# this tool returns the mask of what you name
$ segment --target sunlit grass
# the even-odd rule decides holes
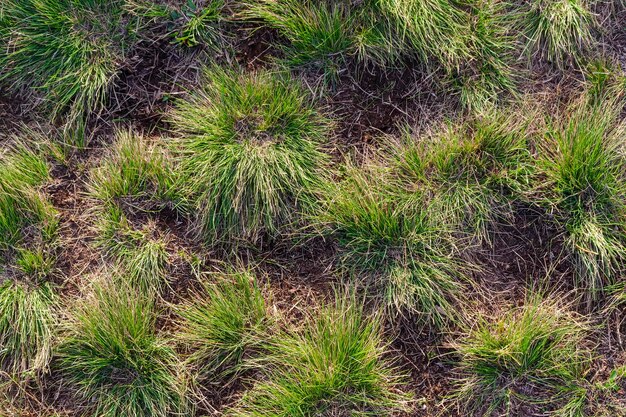
[[[263,344],[263,340],[267,335],[266,331],[270,323],[266,305],[255,278],[250,272],[237,272],[228,274],[210,275],[203,283],[203,290],[194,294],[190,299],[176,309],[181,317],[180,326],[177,338],[189,353],[187,362],[194,367],[201,379],[215,382],[227,377],[237,376],[245,367],[246,363]]]
[[[569,306],[554,297],[544,300],[535,297],[528,300],[524,306],[512,309],[495,318],[479,318],[477,323],[468,326],[461,337],[452,344],[459,358],[458,368],[459,378],[456,395],[462,410],[468,413],[487,416],[498,415],[511,409],[516,404],[539,404],[542,408],[553,410],[561,408],[580,412],[577,393],[579,386],[584,387],[584,376],[591,362],[591,351],[585,341],[591,330],[589,322],[584,318],[569,310]]]
[[[278,416],[345,415],[365,415],[388,416],[410,410],[410,395],[402,391],[403,375],[386,357],[388,350],[383,334],[381,315],[367,316],[360,302],[350,297],[342,297],[333,305],[328,305],[307,316],[300,330],[287,331],[273,338],[268,347],[271,352],[268,362],[263,371],[267,378],[257,382],[226,414],[234,416]]]
[[[575,266],[578,286],[586,289],[592,298],[596,298],[603,287],[617,279],[625,253],[624,242],[624,200],[626,189],[624,174],[624,157],[622,143],[624,128],[619,119],[619,106],[609,100],[598,104],[580,105],[562,120],[554,120],[546,133],[543,145],[543,158],[541,166],[548,182],[544,186],[545,203],[553,210],[564,233],[565,246]]]
[[[418,320],[429,324],[442,325],[455,317],[454,301],[459,297],[461,269],[453,254],[453,248],[448,238],[450,233],[448,224],[439,222],[422,197],[414,194],[412,205],[408,206],[384,184],[385,175],[376,169],[348,167],[343,181],[329,185],[325,195],[323,208],[313,222],[326,233],[335,238],[339,244],[342,265],[354,279],[382,300],[392,316],[405,313],[415,314]]]
[[[88,295],[74,306],[65,327],[65,335],[59,348],[60,367],[67,383],[74,387],[77,398],[88,409],[88,415],[102,417],[162,417],[185,412],[185,383],[181,376],[177,357],[174,351],[156,331],[156,310],[153,302],[144,295],[123,285],[108,284],[96,285],[93,294]]]
[[[180,159],[178,188],[189,197],[189,210],[197,214],[196,227],[198,236],[209,243],[244,241],[254,243],[265,237],[273,238],[288,229],[290,225],[298,220],[298,213],[312,203],[318,184],[325,176],[324,167],[328,158],[322,152],[321,144],[328,132],[328,122],[314,107],[308,94],[295,80],[284,74],[276,74],[264,71],[248,74],[213,67],[206,70],[203,86],[178,102],[172,116],[173,126],[181,136],[175,145]]]

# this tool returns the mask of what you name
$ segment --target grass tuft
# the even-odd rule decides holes
[[[608,284],[612,283],[618,276],[625,253],[625,225],[623,219],[625,211],[626,181],[622,142],[625,127],[619,121],[619,105],[604,100],[601,104],[579,106],[564,121],[555,121],[549,128],[544,142],[542,166],[547,180],[544,192],[546,203],[555,214],[558,223],[564,232],[566,250],[572,256],[576,271],[578,284],[588,290],[593,299]]]
[[[451,255],[452,249],[449,243],[447,226],[436,221],[424,200],[415,195],[412,206],[408,207],[383,184],[386,176],[374,168],[357,169],[349,166],[344,179],[341,183],[329,185],[323,207],[315,222],[336,238],[340,246],[343,265],[363,284],[378,292],[392,315],[408,312],[418,315],[418,319],[431,324],[442,325],[455,316],[454,301],[458,296],[459,284],[456,279],[461,273],[458,264]]]
[[[520,118],[514,119],[513,113],[492,112],[452,125],[426,139],[416,138],[408,132],[403,140],[392,142],[390,148],[392,169],[401,190],[401,197],[409,205],[427,196],[429,204],[438,221],[448,225],[452,231],[474,237],[478,240],[489,240],[489,227],[494,222],[511,216],[513,202],[529,189],[531,159],[528,142],[528,133],[524,121]]]
[[[0,273],[0,367],[9,373],[22,375],[45,371],[49,364],[56,321],[55,315],[56,299],[53,286],[47,279],[53,273],[55,261],[54,247],[58,222],[57,212],[40,189],[49,178],[49,167],[43,151],[35,146],[36,138],[29,138],[34,145],[26,145],[26,138],[8,144],[0,155],[0,258],[1,262]]]
[[[515,93],[516,78],[511,64],[515,61],[512,56],[515,46],[511,31],[513,24],[511,16],[508,12],[508,3],[500,0],[483,0],[474,2],[468,12],[469,30],[471,34],[466,41],[471,59],[461,59],[461,67],[457,76],[461,104],[471,112],[481,114],[490,111],[504,93]]]
[[[1,369],[22,378],[29,374],[47,370],[51,357],[53,338],[56,331],[57,322],[56,318],[57,298],[51,284],[43,282],[36,285],[6,280],[0,286],[0,361]]]
[[[454,342],[453,346],[459,358],[458,368],[459,378],[456,396],[462,409],[468,413],[487,416],[514,409],[516,404],[540,404],[545,410],[553,410],[563,407],[574,409],[578,397],[573,394],[582,382],[592,355],[585,342],[591,327],[584,318],[569,310],[567,306],[557,299],[543,300],[536,297],[531,299],[523,306],[512,310],[492,319],[482,319],[466,329],[464,335]]]
[[[270,363],[265,368],[267,379],[256,383],[226,415],[245,417],[268,416],[354,415],[390,416],[410,410],[410,396],[402,391],[403,377],[386,357],[388,350],[382,336],[383,332],[381,315],[366,317],[361,303],[349,297],[338,298],[334,305],[326,306],[308,316],[299,331],[287,331],[272,339]]]
[[[382,0],[377,3],[380,10],[394,24],[397,33],[393,35],[400,37],[402,45],[423,62],[433,59],[447,70],[457,69],[461,59],[469,57],[469,48],[466,38],[468,31],[467,15],[451,0],[428,0],[424,1],[404,0]]]
[[[260,72],[245,75],[235,71],[215,67],[205,70],[205,85],[185,99],[178,102],[172,117],[173,126],[181,135],[176,147],[180,155],[180,181],[178,187],[189,196],[191,209],[198,211],[197,232],[207,243],[242,240],[254,243],[264,236],[274,237],[296,220],[298,211],[310,204],[318,183],[324,176],[322,169],[328,158],[320,151],[320,143],[328,132],[328,123],[312,105],[307,93],[292,79],[280,74]]]
[[[98,201],[96,213],[97,244],[121,264],[125,271],[123,275],[134,287],[150,293],[158,293],[165,284],[166,269],[169,263],[166,242],[167,237],[161,237],[156,232],[156,227],[151,220],[139,228],[132,224],[129,218],[138,214],[150,214],[172,206],[178,197],[173,190],[173,176],[168,155],[160,144],[130,130],[122,130],[117,133],[116,140],[108,154],[92,172],[89,187],[89,195]]]
[[[41,93],[54,117],[69,112],[69,121],[81,119],[91,112],[101,108],[121,66],[138,23],[124,13],[125,1],[121,0],[6,0],[3,4],[5,19],[0,22],[0,33],[4,37],[3,46],[4,51],[0,56],[0,80],[7,81],[18,88],[27,87],[32,91]]]
[[[171,167],[164,147],[141,134],[128,129],[116,131],[115,142],[98,167],[92,171],[89,192],[92,197],[108,204],[120,204],[128,201],[131,205],[141,208],[141,204],[146,205],[145,210],[152,210],[164,206],[169,199],[172,185]]]
[[[59,348],[60,365],[67,381],[75,387],[77,395],[88,409],[90,415],[101,417],[166,417],[173,414],[185,412],[184,383],[178,373],[178,361],[174,351],[156,332],[156,313],[154,304],[141,294],[124,286],[114,288],[112,284],[95,286],[94,292],[75,306],[66,325],[66,334]]]
[[[593,41],[592,29],[595,24],[594,18],[588,7],[587,0],[532,0],[524,14],[522,21],[527,53],[531,55],[537,54],[562,68],[567,61],[578,62],[585,50],[589,48]]]
[[[27,227],[37,225],[41,232],[43,238],[50,239],[55,233],[58,221],[55,210],[38,189],[49,179],[49,166],[42,152],[38,149],[27,145],[23,142],[17,141],[4,149],[4,153],[0,154],[0,250],[5,251],[17,244],[24,239]]]
[[[259,348],[269,322],[265,302],[254,276],[249,272],[238,272],[230,274],[216,276],[215,280],[203,282],[203,291],[194,293],[191,299],[177,308],[178,313],[181,317],[178,339],[190,353],[187,362],[197,369],[200,378],[218,382],[224,378],[237,376],[245,366],[245,362],[255,350]]]

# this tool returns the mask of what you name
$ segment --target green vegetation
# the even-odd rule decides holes
[[[453,125],[424,139],[408,135],[399,142],[390,145],[391,163],[402,191],[401,196],[409,207],[428,194],[429,210],[436,214],[438,221],[448,224],[452,231],[487,241],[490,224],[512,216],[511,204],[528,190],[531,170],[531,158],[528,143],[529,136],[523,119],[514,120],[514,115],[493,113]]]
[[[588,2],[584,0],[531,0],[528,9],[524,11],[523,24],[523,33],[526,38],[526,51],[530,54],[539,54],[559,66],[563,66],[566,62],[571,61],[577,62],[581,57],[582,53],[591,46],[593,39],[591,31],[595,23],[594,17],[588,8]]]
[[[24,142],[18,142],[11,143],[0,156],[0,251],[4,252],[20,244],[25,237],[25,229],[30,226],[37,226],[42,240],[50,240],[54,236],[57,226],[56,211],[38,189],[49,177],[49,168],[42,151]]]
[[[605,285],[614,282],[619,273],[624,256],[624,200],[626,188],[622,142],[624,135],[624,128],[619,120],[619,105],[606,101],[598,105],[580,105],[571,111],[569,116],[552,122],[544,138],[542,168],[546,177],[545,192],[546,204],[555,212],[558,223],[565,233],[565,248],[573,258],[579,284],[591,296],[596,298]]]
[[[284,75],[266,72],[259,72],[246,75],[232,70],[210,68],[205,71],[204,87],[191,93],[187,99],[179,101],[172,116],[172,123],[181,136],[177,144],[180,160],[178,189],[188,196],[191,210],[197,210],[197,233],[208,243],[243,241],[258,242],[263,236],[274,237],[296,221],[298,211],[306,209],[313,202],[317,184],[325,176],[322,170],[327,159],[319,147],[328,131],[328,123],[312,105],[307,93],[295,81]]]
[[[136,205],[143,203],[146,208],[139,206],[145,210],[155,209],[166,204],[169,199],[169,192],[171,192],[172,179],[165,149],[159,143],[131,130],[118,130],[115,142],[99,166],[92,173],[92,180],[90,186],[90,195],[106,204],[117,204],[122,203],[126,200],[132,202]]]
[[[270,364],[264,368],[268,379],[256,383],[238,402],[237,406],[226,414],[234,416],[264,416],[359,415],[389,416],[410,409],[409,395],[402,392],[403,379],[396,368],[384,357],[388,350],[382,337],[382,322],[380,316],[366,317],[361,304],[352,298],[339,296],[335,304],[324,307],[307,317],[301,330],[284,332],[272,339]]]
[[[203,282],[203,291],[194,294],[190,299],[177,309],[182,319],[178,338],[190,353],[188,360],[203,378],[215,381],[225,376],[236,376],[245,365],[244,360],[249,360],[252,352],[259,349],[269,324],[266,305],[260,290],[257,286],[254,275],[249,272],[237,272],[231,274],[215,276],[213,282]]]
[[[377,8],[372,6],[370,0],[356,6],[341,2],[300,0],[277,1],[273,0],[255,0],[248,3],[244,13],[245,17],[261,20],[271,27],[280,31],[291,43],[283,48],[289,65],[299,66],[310,65],[322,69],[326,76],[334,79],[351,58],[356,56],[361,62],[386,65],[390,65],[397,60],[402,51],[402,45],[391,37],[388,31],[394,31],[385,15],[377,15]]]
[[[158,22],[166,26],[167,35],[175,44],[190,48],[202,46],[213,52],[218,51],[224,44],[224,36],[222,29],[223,24],[227,19],[227,0],[212,0],[208,1],[196,0],[175,3],[146,1],[142,0],[127,0],[127,8],[136,16],[141,16],[154,19]]]
[[[31,284],[6,280],[0,285],[0,361],[1,369],[12,374],[28,374],[47,370],[50,361],[54,335],[57,324],[56,311],[58,307],[56,294],[51,284],[45,282],[38,284]]]
[[[76,387],[76,393],[93,416],[120,417],[166,417],[172,414],[184,412],[186,400],[184,394],[185,384],[179,372],[179,365],[175,352],[157,332],[155,327],[157,314],[153,303],[137,292],[126,287],[109,284],[97,284],[93,293],[87,296],[75,306],[66,325],[66,334],[58,350],[65,380]]]
[[[343,182],[329,185],[321,214],[316,220],[326,233],[333,235],[339,241],[343,263],[361,283],[380,289],[381,297],[392,315],[408,312],[417,314],[419,320],[440,326],[455,316],[454,305],[460,286],[456,279],[460,274],[460,269],[451,252],[446,225],[436,221],[427,204],[417,195],[413,196],[413,202],[408,208],[385,188],[382,180],[386,176],[376,168],[360,170],[351,167],[347,170]]]
[[[0,415],[112,417],[380,417],[508,416],[601,417],[626,415],[626,145],[625,0],[0,0]]]
[[[166,281],[165,272],[168,262],[168,256],[165,243],[166,238],[158,235],[152,222],[136,227],[127,218],[137,213],[152,213],[171,206],[176,198],[172,190],[173,178],[171,167],[164,147],[140,134],[127,130],[117,131],[116,142],[98,167],[92,170],[88,193],[99,202],[96,212],[97,220],[98,244],[123,266],[126,272],[122,275],[137,287],[147,291],[159,292]]]
[[[0,367],[11,374],[24,374],[46,370],[50,360],[53,334],[56,323],[55,315],[56,297],[53,286],[47,279],[52,273],[55,261],[54,244],[58,220],[56,211],[39,188],[49,179],[49,167],[42,150],[33,145],[26,145],[26,132],[23,139],[7,145],[0,157],[0,261],[0,356]]]
[[[498,415],[505,410],[510,410],[514,403],[540,404],[545,410],[553,410],[560,407],[574,412],[579,398],[576,393],[590,363],[591,353],[584,340],[591,327],[584,318],[569,310],[567,306],[555,299],[542,300],[535,297],[522,306],[492,319],[479,318],[478,322],[467,328],[464,335],[452,343],[459,357],[458,370],[460,376],[457,395],[462,407],[473,415]],[[574,413],[565,415],[582,415]]]
[[[6,0],[3,4],[3,19],[0,23],[4,54],[0,54],[0,79],[9,82],[17,88],[29,87],[33,92],[41,92],[47,106],[55,117],[69,110],[71,120],[77,120],[102,107],[132,42],[137,23],[125,13],[125,0],[106,1],[102,0]]]

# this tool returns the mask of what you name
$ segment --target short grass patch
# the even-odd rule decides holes
[[[202,47],[212,52],[217,52],[226,44],[223,26],[228,20],[230,0],[212,0],[208,1],[196,0],[175,3],[128,0],[127,8],[135,15],[153,19],[166,27],[165,31],[174,44],[188,48]]]
[[[39,373],[47,370],[51,359],[55,333],[58,322],[57,318],[58,300],[53,285],[45,282],[35,284],[9,280],[5,280],[0,286],[0,363],[1,369],[13,375],[17,375],[20,380],[25,380],[30,376],[35,376]]]
[[[584,376],[591,362],[592,353],[584,339],[590,334],[590,325],[586,319],[573,312],[557,298],[543,300],[537,297],[528,300],[524,306],[512,309],[495,318],[481,318],[475,323],[467,327],[464,334],[452,344],[459,359],[457,367],[459,374],[456,398],[464,412],[486,416],[507,414],[522,404],[539,406],[542,410],[569,410],[573,413],[564,415],[576,415],[581,393],[580,387],[584,386]]]
[[[56,212],[50,203],[39,189],[49,178],[49,166],[43,151],[35,146],[27,145],[25,141],[18,140],[6,147],[0,157],[0,250],[5,251],[14,248],[27,237],[30,228],[35,228],[34,233],[39,234],[42,240],[50,240],[55,234],[58,222]]]
[[[130,130],[119,130],[115,142],[108,153],[92,172],[89,187],[89,195],[98,202],[94,213],[95,227],[98,233],[97,244],[125,270],[124,276],[137,288],[153,293],[158,293],[166,283],[166,270],[169,263],[169,258],[166,245],[168,236],[163,236],[149,216],[167,208],[173,208],[178,198],[173,190],[172,166],[165,148],[158,142]],[[149,219],[138,227],[129,218],[145,216]]]
[[[281,416],[342,415],[365,415],[390,416],[410,409],[410,396],[403,391],[403,376],[387,358],[388,349],[384,340],[381,315],[368,316],[364,313],[362,304],[353,297],[343,296],[333,305],[324,306],[308,316],[299,330],[287,331],[272,339],[269,348],[271,352],[268,364],[264,369],[265,379],[259,381],[239,400],[237,405],[225,414],[232,416]]]
[[[123,285],[109,284],[96,284],[92,294],[87,295],[74,306],[65,327],[65,333],[59,348],[60,367],[67,383],[71,384],[88,415],[102,417],[162,417],[185,412],[185,382],[181,376],[177,357],[173,349],[156,330],[156,312],[154,304],[148,297]]]
[[[324,169],[327,159],[320,146],[328,133],[329,123],[312,104],[308,94],[295,80],[286,75],[264,71],[246,74],[233,70],[214,67],[206,69],[204,86],[178,102],[171,118],[174,129],[181,134],[175,146],[180,159],[178,188],[188,197],[189,209],[198,213],[196,223],[197,234],[207,243],[236,242],[259,242],[262,237],[274,238],[298,220],[298,212],[306,209],[314,202],[317,185],[325,176]]]
[[[8,0],[3,3],[3,19],[0,25],[0,32],[3,37],[3,52],[0,56],[0,79],[18,88],[29,88],[31,92],[41,93],[45,105],[55,117],[69,113],[70,120],[78,121],[91,112],[101,109],[121,67],[135,35],[139,21],[126,13],[124,0],[42,0]]]
[[[568,63],[579,63],[583,53],[590,47],[593,41],[592,30],[595,24],[595,19],[589,8],[587,0],[533,0],[528,2],[527,9],[523,11],[522,32],[526,40],[525,50],[531,55],[538,54],[560,67]]]
[[[459,265],[453,255],[453,248],[449,239],[448,225],[438,222],[429,210],[425,200],[415,194],[411,205],[404,204],[384,183],[387,176],[376,167],[357,168],[349,166],[342,182],[329,184],[323,207],[314,221],[323,231],[338,240],[343,267],[356,279],[383,300],[391,315],[406,313],[416,314],[417,319],[429,324],[442,325],[455,316],[454,303],[458,298],[461,286],[458,280],[462,275]]]
[[[604,287],[615,280],[622,269],[621,264],[624,257],[624,238],[625,188],[623,147],[624,127],[619,118],[619,107],[616,103],[605,101],[598,104],[580,105],[562,120],[555,120],[549,127],[544,139],[542,167],[546,180],[543,192],[545,203],[555,214],[557,222],[563,230],[566,250],[571,257],[577,277],[577,285],[587,290],[591,298],[596,298]]]
[[[217,274],[203,282],[203,291],[195,293],[185,302],[176,309],[181,318],[177,339],[189,354],[187,361],[196,371],[200,379],[214,382],[238,376],[245,367],[247,361],[253,357],[255,352],[260,350],[267,333],[270,322],[265,301],[252,272],[245,271],[225,274]]]
[[[449,225],[451,231],[483,241],[489,240],[489,230],[494,222],[512,217],[512,204],[530,190],[532,160],[529,148],[529,135],[523,118],[515,119],[512,113],[493,112],[446,125],[442,130],[420,137],[407,133],[399,139],[390,140],[388,153],[395,181],[398,185],[400,198],[410,206],[414,204],[414,200],[427,199],[430,208],[440,222]]]
[[[28,145],[25,138],[8,143],[0,155],[0,261],[0,362],[2,370],[26,378],[46,370],[49,364],[56,324],[57,298],[54,287],[49,281],[56,259],[55,244],[58,221],[57,212],[40,189],[49,179],[49,167],[42,144],[37,145],[34,138],[29,138],[33,145]]]

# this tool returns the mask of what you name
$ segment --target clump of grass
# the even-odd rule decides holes
[[[0,286],[0,361],[1,369],[11,374],[16,374],[22,377],[28,374],[45,371],[49,365],[57,320],[54,312],[57,307],[57,297],[51,284],[44,282],[34,284],[9,280],[5,280]]]
[[[52,284],[46,280],[53,272],[55,259],[54,252],[54,243],[58,222],[56,211],[39,189],[49,178],[49,167],[43,151],[34,146],[27,146],[24,141],[15,141],[5,147],[0,157],[0,254],[3,265],[7,265],[6,272],[0,267],[0,367],[11,374],[23,374],[45,371],[49,363],[53,336],[56,320],[53,312],[56,305],[56,297]]]
[[[24,239],[25,229],[30,226],[38,226],[44,238],[51,239],[57,228],[56,212],[44,196],[40,193],[39,189],[49,177],[49,166],[41,151],[20,141],[16,141],[5,149],[4,153],[0,155],[0,250],[5,251],[18,244]]]
[[[602,101],[609,99],[622,99],[626,94],[626,75],[622,73],[619,63],[607,58],[601,58],[593,60],[587,64],[585,69],[586,87],[585,91],[591,104],[601,105]]]
[[[434,59],[438,64],[449,70],[457,68],[461,59],[469,58],[469,49],[466,39],[469,32],[467,16],[455,3],[449,0],[431,0],[425,1],[403,0],[381,0],[376,4],[383,16],[387,16],[396,28],[396,33],[389,35],[400,37],[405,48],[424,62]]]
[[[66,325],[66,333],[59,348],[60,365],[67,382],[74,386],[78,397],[87,408],[89,415],[112,417],[162,417],[185,412],[184,382],[179,374],[176,353],[156,331],[156,311],[152,301],[140,293],[126,287],[103,284],[95,287],[93,292],[75,306]]]
[[[329,185],[322,209],[314,222],[325,228],[324,232],[329,233],[336,238],[340,246],[342,263],[358,280],[380,294],[389,312],[394,315],[406,312],[416,314],[419,319],[428,324],[441,325],[455,317],[454,301],[458,298],[460,286],[456,279],[461,275],[460,268],[452,254],[447,225],[438,222],[429,209],[425,199],[420,199],[416,193],[410,207],[384,185],[386,176],[376,168],[357,169],[349,166],[344,179],[341,183]]]
[[[489,111],[504,93],[515,93],[515,79],[511,65],[513,61],[512,54],[514,47],[514,41],[511,32],[513,24],[507,9],[507,3],[497,0],[476,1],[468,11],[469,29],[471,35],[467,36],[467,45],[471,59],[461,59],[461,68],[456,76],[459,80],[460,96],[460,101],[463,106],[472,112],[481,113]]]
[[[586,0],[532,0],[523,15],[522,22],[523,26],[522,30],[526,40],[525,50],[532,55],[537,54],[561,67],[569,60],[576,62],[580,60],[583,52],[590,47],[593,41],[592,29],[594,25],[594,18],[588,7]]]
[[[238,272],[216,276],[215,280],[203,282],[203,291],[194,293],[190,300],[182,304],[177,310],[181,318],[178,339],[190,353],[187,361],[195,368],[202,379],[218,381],[224,378],[237,376],[245,366],[245,361],[255,349],[260,348],[262,338],[269,324],[269,320],[264,299],[253,275],[249,272]]]
[[[477,323],[466,329],[465,334],[452,344],[459,357],[458,369],[459,378],[456,397],[463,411],[472,414],[489,415],[499,415],[505,410],[513,410],[515,404],[541,404],[545,410],[554,410],[560,408],[574,410],[579,397],[572,394],[578,392],[591,359],[591,353],[584,339],[589,334],[590,326],[584,318],[568,310],[568,306],[557,299],[543,300],[536,297],[531,299],[522,307],[515,308],[499,317],[487,319],[480,318]]]
[[[101,108],[122,64],[135,32],[137,21],[125,13],[125,0],[106,1],[102,0],[8,0],[3,3],[5,19],[1,22],[0,33],[3,37],[3,52],[0,56],[0,67],[4,68],[0,75],[0,80],[7,81],[19,88],[27,87],[42,94],[54,117],[69,111],[70,120],[78,119]]]
[[[492,112],[450,126],[426,140],[416,140],[412,134],[405,134],[405,139],[391,144],[391,163],[397,181],[401,188],[401,196],[409,206],[413,204],[414,197],[420,200],[426,194],[433,213],[438,213],[438,221],[449,225],[452,231],[460,232],[487,241],[490,223],[511,215],[511,203],[528,189],[531,169],[531,159],[528,144],[528,135],[525,123],[520,117],[515,121],[512,113]]]
[[[359,415],[389,416],[410,410],[410,396],[402,391],[403,377],[387,358],[388,349],[383,337],[382,319],[380,315],[366,317],[361,303],[350,297],[342,297],[333,305],[325,306],[307,317],[300,330],[284,332],[271,340],[270,362],[265,369],[267,379],[256,383],[227,414],[234,416],[264,416]]]
[[[158,141],[152,140],[137,132],[127,129],[116,131],[115,141],[109,152],[100,164],[91,174],[89,192],[91,196],[107,204],[118,204],[129,201],[135,206],[145,205],[145,211],[165,206],[170,199],[172,183],[171,167],[166,150]]]
[[[201,7],[192,2],[188,2],[186,6],[179,13],[175,13],[174,17],[179,16],[185,20],[175,37],[175,42],[182,45],[189,47],[197,46],[202,44],[214,49],[220,44],[220,38],[219,23],[223,18],[222,14],[226,5],[226,0],[213,0]]]
[[[458,66],[460,57],[467,56],[467,45],[463,38],[467,33],[467,14],[448,0],[421,1],[399,0],[366,1],[353,4],[329,1],[291,0],[287,1],[265,0],[249,1],[243,16],[264,21],[267,25],[278,30],[291,43],[284,49],[289,65],[314,65],[322,68],[326,73],[339,74],[352,59],[361,64],[373,64],[384,67],[392,67],[403,57],[418,57],[424,64],[434,59],[447,68]]]
[[[387,38],[380,27],[385,25],[385,16],[379,15],[377,21],[370,18],[371,8],[368,2],[357,6],[339,2],[300,0],[277,1],[273,0],[255,0],[247,3],[244,17],[261,20],[267,25],[278,30],[290,43],[284,50],[288,64],[295,66],[311,65],[323,69],[325,74],[337,75],[345,66],[352,57],[358,57],[363,62],[393,62],[398,55],[398,50],[393,43],[387,45],[392,39]],[[369,25],[362,25],[367,21]]]
[[[202,46],[212,51],[218,51],[220,47],[224,45],[224,37],[221,24],[227,19],[227,8],[228,2],[224,0],[213,0],[209,1],[195,0],[190,0],[177,5],[139,0],[127,0],[127,7],[134,15],[152,18],[166,26],[167,36],[171,38],[173,43],[189,48]]]
[[[167,236],[161,236],[158,232],[157,228],[153,221],[149,221],[139,229],[131,224],[121,208],[115,205],[108,205],[100,209],[97,214],[98,220],[96,227],[98,234],[96,244],[106,252],[124,272],[118,277],[122,280],[144,293],[159,294],[167,283],[167,271],[170,264],[170,258],[167,247]]]
[[[572,257],[576,270],[578,284],[588,290],[591,297],[595,298],[602,289],[617,278],[625,255],[624,224],[626,182],[624,176],[624,161],[622,143],[625,128],[619,121],[619,106],[615,103],[605,101],[600,104],[578,106],[564,121],[556,121],[550,125],[544,139],[542,166],[546,179],[544,198],[546,203],[553,211],[564,233],[565,248]]]
[[[295,81],[285,75],[266,72],[243,74],[237,71],[213,67],[206,70],[204,87],[192,93],[187,99],[179,101],[172,116],[173,127],[182,135],[176,145],[180,158],[180,181],[178,186],[188,196],[191,209],[197,211],[197,234],[207,242],[243,240],[254,243],[264,236],[275,237],[297,219],[297,213],[310,204],[318,184],[324,176],[323,168],[327,159],[319,147],[328,132],[328,122],[312,105],[308,95]]]
[[[154,224],[149,222],[138,229],[128,220],[128,216],[137,213],[148,214],[172,206],[177,198],[172,186],[173,180],[170,163],[164,148],[158,143],[130,130],[122,130],[117,133],[116,141],[108,154],[92,172],[89,187],[89,194],[99,202],[95,215],[98,234],[97,243],[122,265],[126,271],[124,277],[137,288],[154,293],[160,291],[164,284],[168,259],[166,239],[158,236]]]

